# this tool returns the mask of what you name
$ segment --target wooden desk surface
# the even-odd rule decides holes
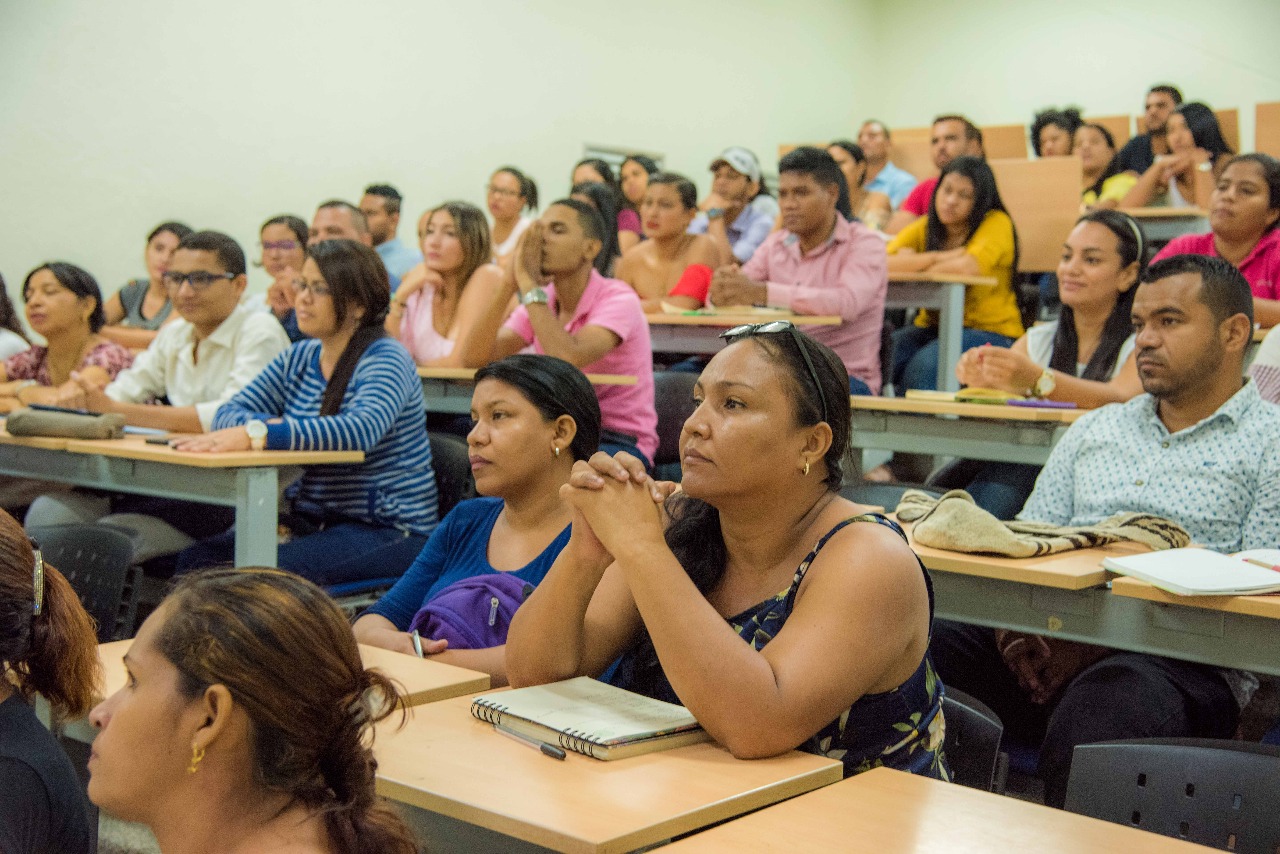
[[[606,763],[570,752],[565,762],[554,760],[496,733],[491,726],[472,717],[469,698],[460,697],[414,708],[404,728],[396,732],[392,718],[379,725],[373,748],[378,761],[377,788],[380,795],[555,850],[567,852],[621,852],[661,841],[840,780],[841,764],[825,758],[796,752],[766,760],[738,761],[720,747],[709,742]]]
[[[491,677],[487,674],[428,660],[424,660],[372,646],[360,645],[361,658],[367,668],[379,670],[395,681],[401,704],[411,707],[488,689]],[[127,682],[127,674],[122,660],[133,641],[130,639],[101,644],[98,650],[103,667],[105,696],[110,696]],[[398,720],[398,714],[389,720]]]
[[[922,272],[889,272],[888,279],[889,283],[926,282],[942,284],[952,284],[970,286],[994,286],[998,283],[996,277]]]
[[[65,438],[53,437],[22,437],[10,435],[0,423],[0,444],[27,447],[31,447],[49,450],[64,450],[69,440]]]
[[[420,366],[416,370],[421,379],[430,379],[467,382],[473,380],[476,369],[466,368],[424,367]],[[588,381],[596,385],[634,385],[638,382],[636,376],[609,374],[587,374]]]
[[[1167,592],[1139,579],[1119,575],[1112,580],[1112,594],[1162,603],[1276,619],[1280,619],[1280,594],[1249,596],[1183,596]]]
[[[648,313],[644,316],[651,325],[682,326],[701,326],[729,328],[741,325],[765,323],[776,320],[788,320],[798,326],[838,325],[843,321],[839,316],[797,315],[778,312],[764,312],[757,314],[727,313],[723,314],[713,313],[691,314]]]
[[[1011,798],[879,767],[843,781],[707,830],[661,849],[676,854],[709,852],[768,854],[788,852],[865,851],[881,854],[958,854],[1000,851],[1051,854],[1165,854],[1203,852],[1209,849],[1183,841]]]
[[[334,463],[360,463],[365,459],[362,451],[254,451],[207,453],[180,452],[165,445],[147,444],[142,436],[127,436],[119,440],[60,440],[66,450],[75,453],[100,454],[104,456],[160,462],[202,468],[223,468],[325,464]]]
[[[1149,219],[1196,219],[1208,217],[1208,212],[1198,208],[1146,207],[1144,208],[1126,208],[1120,210],[1138,220]]]
[[[943,550],[918,544],[911,535],[912,525],[901,523],[914,550],[929,570],[950,572],[1066,590],[1081,590],[1099,586],[1106,582],[1110,575],[1101,565],[1102,558],[1111,555],[1134,554],[1149,551],[1147,547],[1133,543],[1121,543],[1102,548],[1076,550],[1034,558],[1008,558]]]
[[[853,410],[938,415],[951,415],[992,420],[1036,422],[1072,423],[1090,410],[1023,407],[918,399],[855,395],[850,398]]]

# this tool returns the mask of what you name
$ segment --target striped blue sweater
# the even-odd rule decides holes
[[[422,387],[410,355],[396,339],[382,337],[371,344],[359,360],[337,415],[322,417],[318,415],[326,384],[320,368],[320,341],[308,339],[294,344],[268,364],[261,374],[216,411],[213,429],[239,426],[254,418],[265,420],[284,417],[282,423],[268,425],[266,448],[276,450],[358,450],[366,453],[363,464],[306,467],[302,478],[289,489],[287,496],[334,514],[428,536],[438,523],[436,486],[426,428]]]

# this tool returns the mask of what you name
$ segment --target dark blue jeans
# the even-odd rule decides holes
[[[402,532],[392,528],[354,522],[341,522],[278,546],[277,566],[300,575],[321,586],[361,580],[400,577],[416,558],[426,543],[427,537]],[[228,566],[234,563],[234,529],[187,547],[178,555],[177,574],[215,566]]]
[[[937,327],[924,327],[908,326],[893,332],[892,377],[895,393],[902,397],[907,389],[936,389],[939,352]],[[987,331],[965,328],[962,333],[961,352],[986,344],[1008,347],[1014,342],[1012,338]]]

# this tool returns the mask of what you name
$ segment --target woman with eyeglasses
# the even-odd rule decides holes
[[[64,394],[77,395],[79,387],[72,378],[72,372],[100,386],[105,386],[134,361],[132,352],[100,334],[105,323],[101,292],[95,279],[83,269],[64,262],[50,262],[31,271],[25,279],[22,291],[28,325],[45,339],[46,345],[36,345],[4,361],[0,368],[0,412],[7,412],[31,404],[58,404]]]
[[[264,222],[260,230],[261,259],[258,263],[272,280],[266,292],[266,305],[279,320],[284,320],[293,305],[293,285],[305,263],[309,229],[308,224],[299,217],[283,213]]]
[[[774,756],[796,748],[842,759],[846,776],[881,765],[946,779],[940,687],[927,654],[933,605],[929,578],[897,526],[838,495],[849,438],[848,375],[837,354],[781,321],[729,330],[727,346],[711,359],[694,389],[696,408],[679,437],[684,490],[648,479],[640,462],[625,453],[578,462],[561,496],[573,509],[571,537],[550,572],[513,618],[507,645],[507,675],[516,687],[600,673],[621,656],[614,683],[633,691],[685,705],[715,740],[741,759]]]
[[[103,307],[106,327],[104,336],[130,349],[143,349],[148,346],[160,327],[174,317],[163,275],[179,242],[193,230],[181,222],[165,222],[153,229],[148,236],[144,256],[148,277],[131,280],[109,299]]]
[[[72,764],[49,730],[40,722],[31,706],[37,695],[45,699],[59,718],[83,716],[94,702],[101,678],[94,625],[68,581],[53,567],[45,563],[15,519],[0,510],[0,851],[70,854],[92,854],[96,849],[96,821]]]
[[[421,386],[413,361],[403,345],[387,336],[383,326],[391,294],[385,266],[371,248],[350,240],[328,240],[310,247],[296,290],[295,309],[299,327],[308,337],[275,358],[258,377],[218,409],[211,432],[175,443],[179,450],[201,452],[271,450],[362,451],[363,463],[309,466],[285,494],[292,506],[290,539],[279,546],[278,565],[323,585],[400,575],[416,557],[437,522],[437,501]],[[178,557],[178,573],[231,562],[234,555],[234,530],[186,548]]]
[[[220,569],[183,579],[143,624],[124,656],[127,683],[91,711],[90,721],[98,730],[89,764],[88,796],[106,812],[150,827],[163,854],[411,854],[418,849],[408,828],[376,794],[371,729],[397,711],[395,686],[377,669],[366,669],[345,616],[325,593],[305,580],[270,568]]]
[[[535,217],[524,214],[536,212],[538,205],[538,191],[536,183],[515,167],[503,166],[492,175],[486,189],[486,203],[493,222],[490,230],[494,259],[500,261],[514,251],[520,236],[533,221]]]

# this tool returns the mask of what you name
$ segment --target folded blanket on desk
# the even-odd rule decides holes
[[[921,545],[953,551],[1014,557],[1031,557],[1105,545],[1119,541],[1132,541],[1147,545],[1154,550],[1184,547],[1190,544],[1190,535],[1176,523],[1150,514],[1132,512],[1116,514],[1091,526],[1061,526],[1038,522],[1002,521],[976,505],[970,495],[962,490],[953,490],[938,498],[917,490],[907,490],[895,512],[900,521],[913,523],[912,538]]]
[[[115,413],[96,415],[21,408],[9,413],[6,419],[6,429],[10,435],[19,436],[57,437],[89,440],[122,438],[125,420],[122,415]]]

